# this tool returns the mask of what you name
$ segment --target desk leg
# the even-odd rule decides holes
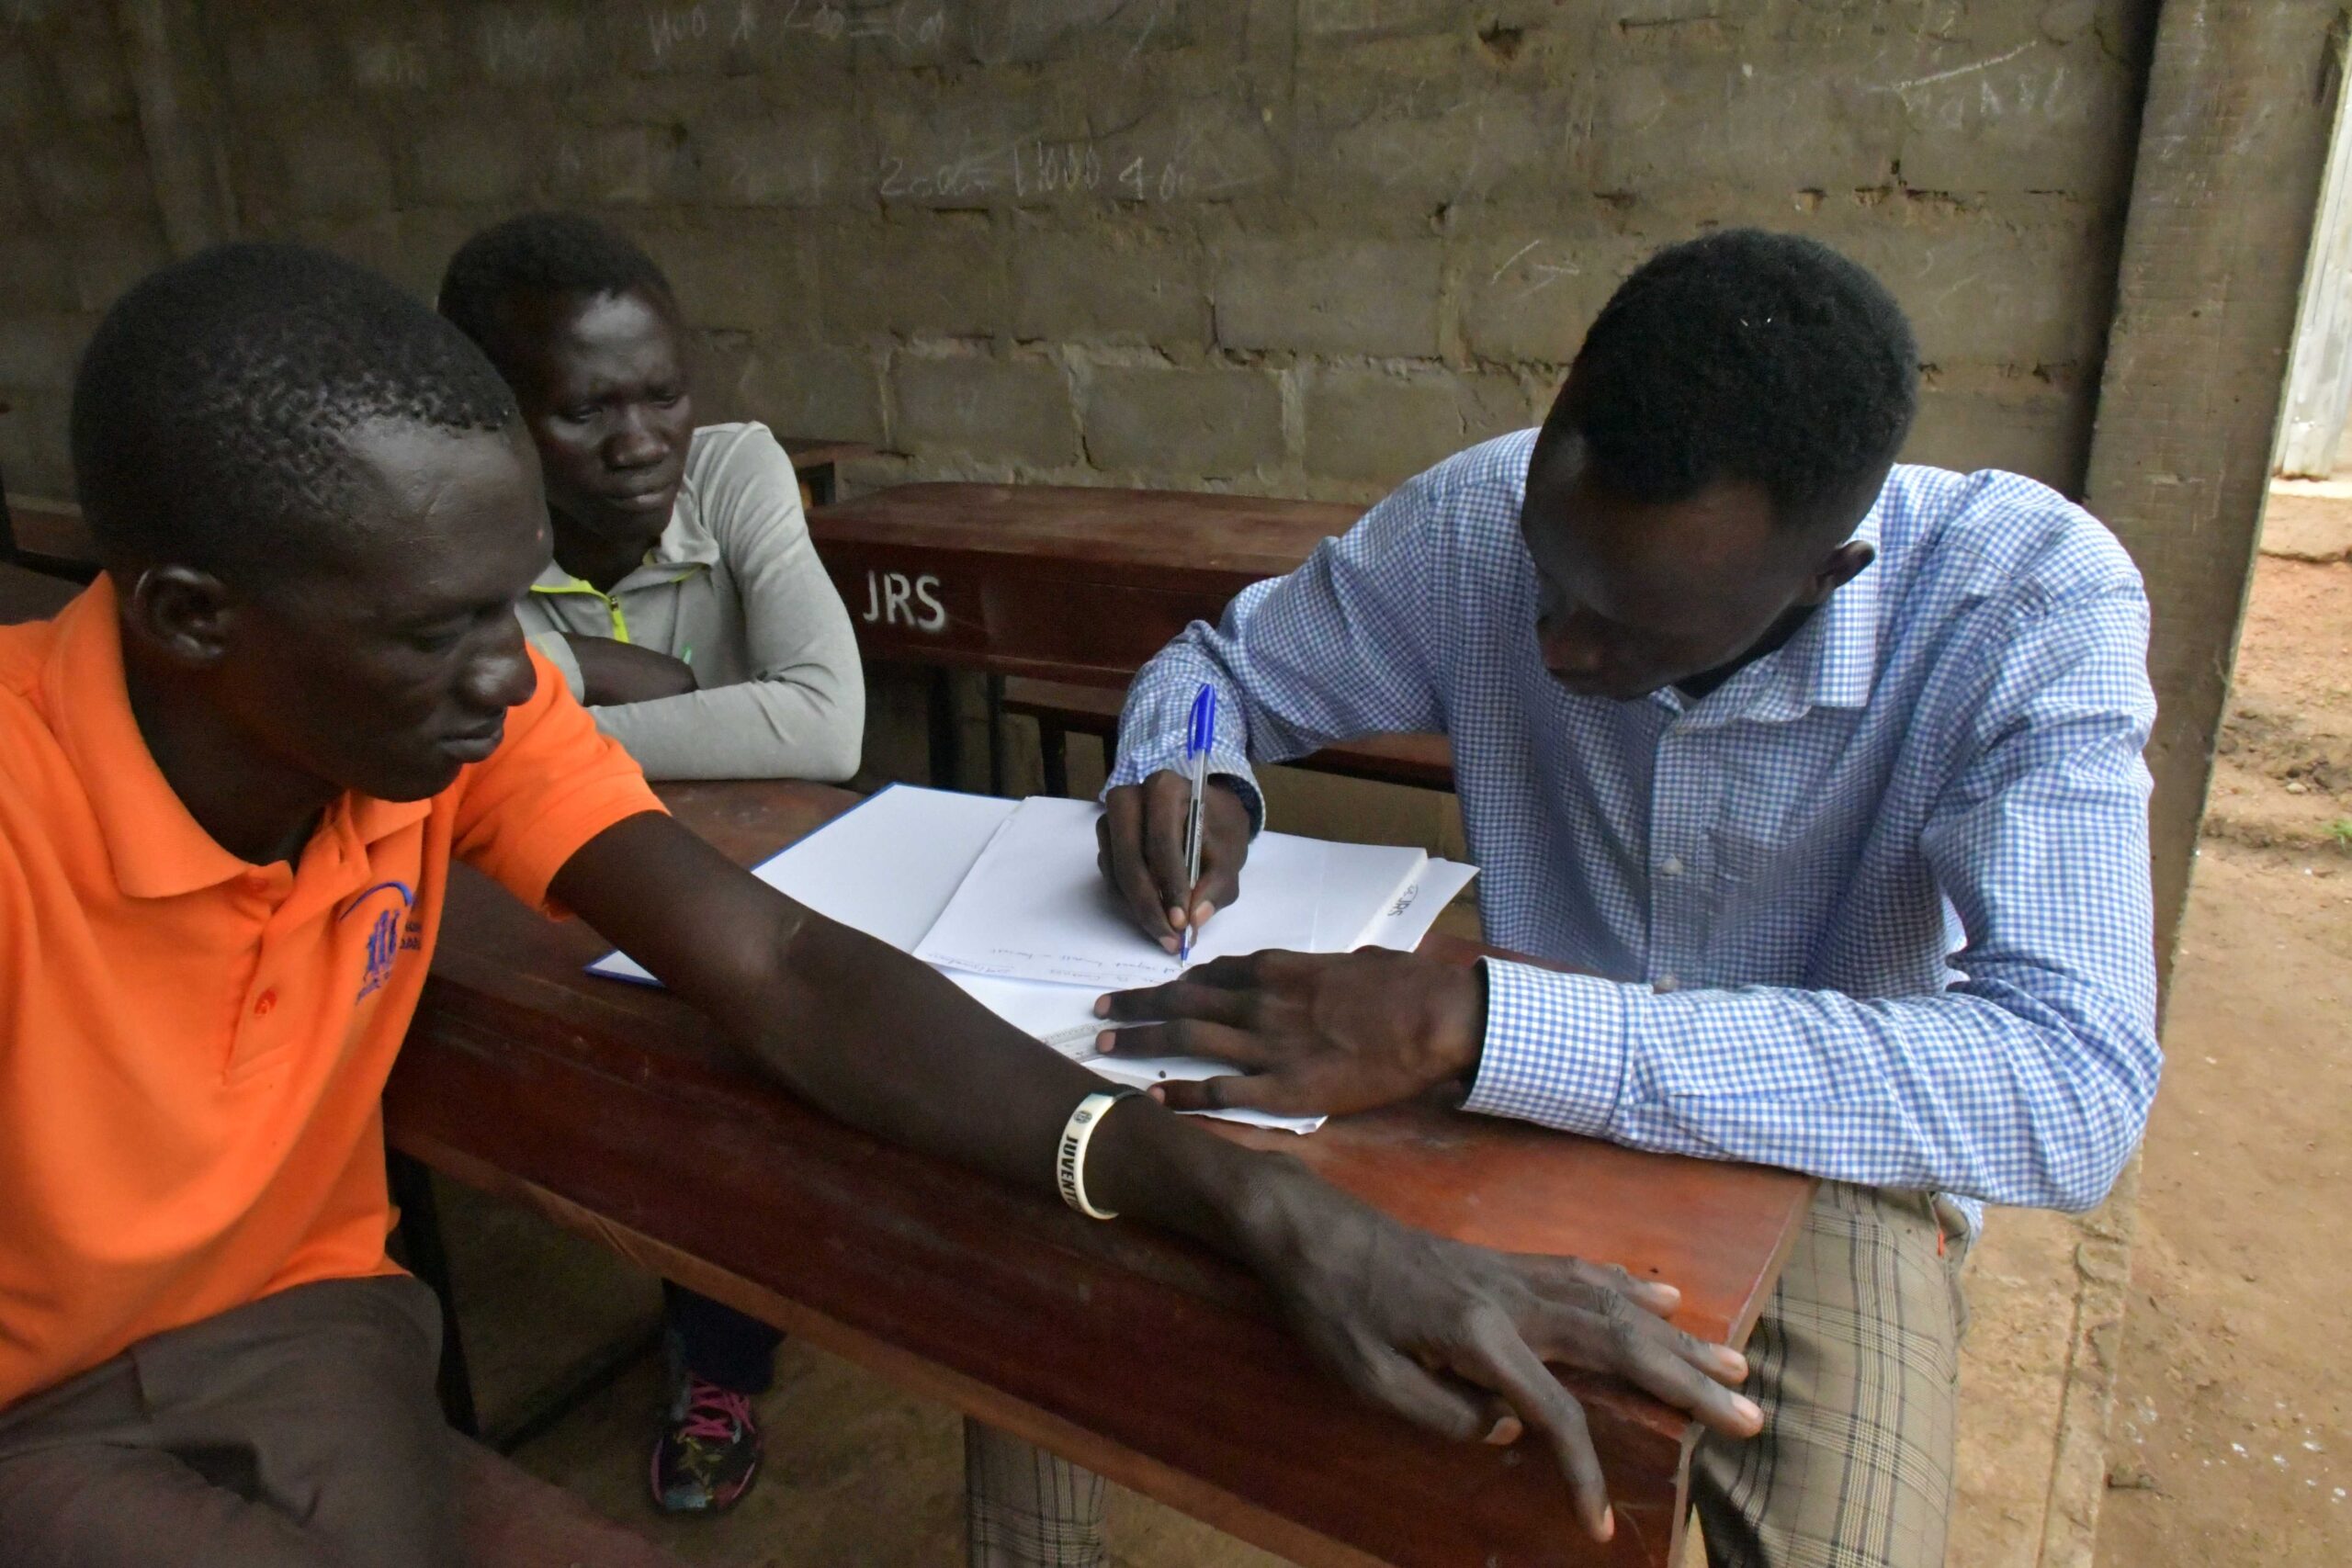
[[[437,1389],[447,1419],[453,1427],[469,1437],[479,1437],[480,1429],[454,1298],[453,1284],[438,1221],[437,1205],[429,1168],[407,1155],[388,1150],[388,1179],[391,1199],[401,1213],[398,1237],[404,1265],[437,1295],[442,1312],[443,1343]]]
[[[960,752],[952,671],[943,668],[933,668],[931,671],[927,701],[931,783],[933,788],[950,790],[960,788]]]
[[[1006,770],[1004,753],[1003,714],[1004,677],[991,673],[985,677],[985,705],[988,731],[989,790],[991,795],[1001,797],[1006,794]]]
[[[829,462],[815,466],[802,472],[799,477],[808,487],[810,502],[813,507],[820,507],[831,504],[836,497],[836,478],[835,466]]]
[[[1041,718],[1038,722],[1039,739],[1045,792],[1051,796],[1067,797],[1069,794],[1068,761],[1068,732],[1061,725]]]
[[[662,1349],[664,1326],[658,1317],[589,1352],[525,1402],[518,1412],[480,1436],[485,1446],[501,1454],[510,1455],[552,1428],[593,1397],[604,1392],[634,1367]]]

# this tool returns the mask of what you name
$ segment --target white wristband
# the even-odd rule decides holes
[[[1114,1219],[1116,1213],[1098,1209],[1089,1201],[1084,1185],[1084,1166],[1086,1152],[1096,1129],[1117,1101],[1142,1092],[1131,1087],[1088,1094],[1075,1108],[1062,1134],[1056,1162],[1056,1172],[1060,1192],[1069,1206],[1097,1221]]]

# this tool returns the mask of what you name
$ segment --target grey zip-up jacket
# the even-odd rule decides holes
[[[564,675],[575,697],[582,695],[581,672],[564,635],[617,637],[690,662],[703,689],[672,697],[589,709],[602,729],[622,744],[652,779],[797,778],[839,782],[857,771],[862,744],[865,694],[851,623],[809,540],[795,470],[767,427],[756,422],[704,426],[694,433],[679,499],[655,549],[607,595],[550,563],[518,611],[528,638]]]

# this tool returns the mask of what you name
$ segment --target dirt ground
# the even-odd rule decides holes
[[[2167,1019],[2165,1080],[2145,1148],[2137,1242],[2097,1556],[2100,1568],[2213,1563],[2339,1568],[2352,1557],[2352,1380],[2341,1346],[2352,1264],[2341,1230],[2351,1170],[2352,1043],[2345,1029],[2352,981],[2352,567],[2265,558],[2259,565]]]

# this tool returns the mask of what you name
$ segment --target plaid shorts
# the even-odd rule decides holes
[[[1712,1568],[1933,1568],[1942,1563],[1952,1485],[1960,1347],[1967,1318],[1959,1279],[1968,1236],[1958,1214],[1925,1195],[1825,1182],[1747,1349],[1751,1370],[1745,1390],[1767,1413],[1763,1433],[1747,1441],[1704,1438],[1692,1459],[1691,1490]]]
[[[1693,1455],[1691,1489],[1712,1568],[1937,1568],[1942,1562],[1952,1482],[1960,1342],[1967,1314],[1959,1280],[1968,1235],[1956,1212],[1935,1205],[1928,1196],[1825,1182],[1747,1348],[1751,1372],[1744,1391],[1766,1410],[1765,1431],[1748,1441],[1703,1439]],[[1098,1568],[1102,1562],[1102,1479],[1054,1455],[968,1420],[966,1424],[967,1526],[971,1568]]]
[[[1106,1561],[1102,1540],[1103,1478],[1058,1456],[968,1417],[964,1421],[967,1495],[967,1562],[970,1568],[1096,1568]]]

